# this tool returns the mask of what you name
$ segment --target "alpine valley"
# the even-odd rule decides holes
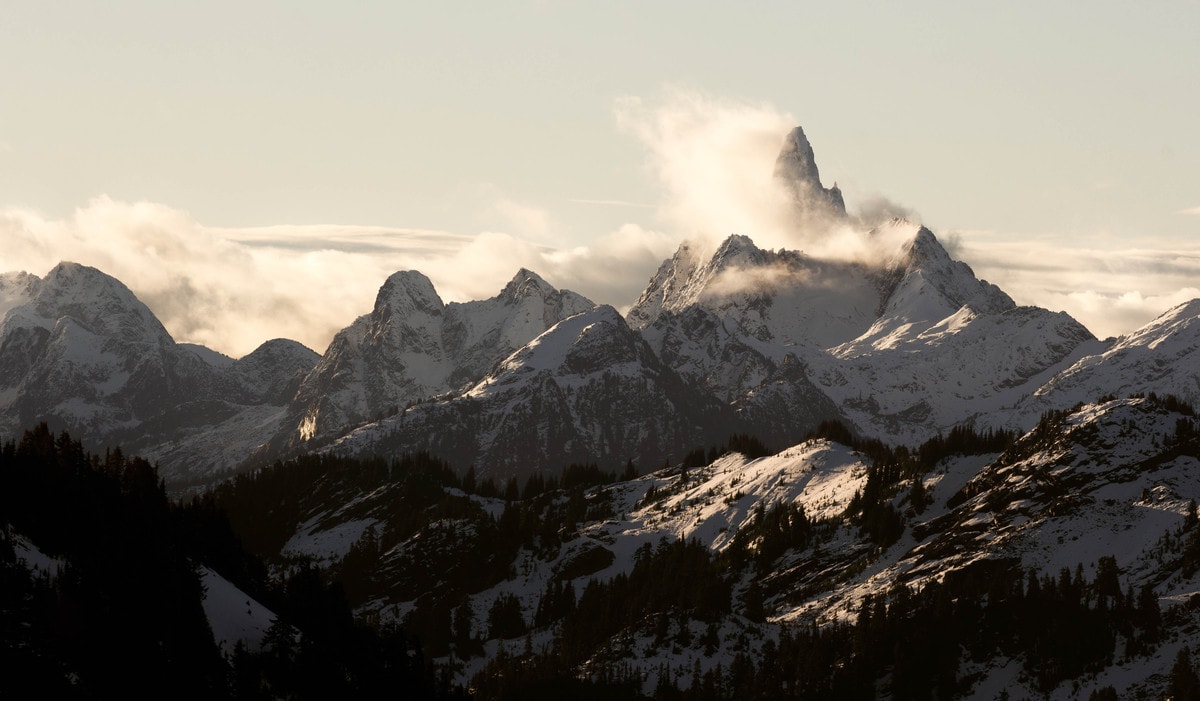
[[[1200,299],[1181,305],[1127,336],[1102,341],[1065,313],[1020,305],[951,256],[930,229],[896,218],[864,235],[882,254],[863,261],[760,248],[746,235],[680,245],[624,314],[520,269],[494,298],[445,303],[425,274],[402,270],[382,282],[373,308],[340,331],[323,354],[279,338],[238,359],[176,340],[124,284],[96,269],[64,261],[43,277],[23,272],[0,274],[0,573],[4,671],[0,695],[44,687],[68,696],[107,697],[142,688],[205,698],[327,698],[407,695],[416,698],[1200,698],[1194,651],[1200,653],[1200,418]],[[795,226],[816,233],[855,225],[836,186],[825,188],[802,128],[785,137],[774,173],[792,199]]]

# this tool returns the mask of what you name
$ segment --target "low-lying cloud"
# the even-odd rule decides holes
[[[63,259],[93,266],[121,280],[151,308],[178,341],[200,343],[237,358],[268,339],[287,336],[322,352],[334,334],[371,309],[379,287],[391,272],[416,268],[429,276],[445,301],[493,297],[521,267],[532,269],[557,286],[570,288],[599,301],[628,305],[675,244],[667,236],[630,225],[584,246],[566,249],[543,246],[501,232],[464,236],[444,232],[375,227],[331,226],[279,226],[241,229],[206,227],[183,211],[159,204],[120,202],[101,196],[64,219],[52,219],[21,209],[0,210],[1,271],[24,270],[41,276]]]
[[[964,232],[957,235],[959,257],[972,266],[977,275],[998,285],[1018,302],[1066,312],[1081,322],[1100,338],[1125,334],[1147,323],[1172,307],[1200,296],[1200,245],[1185,245],[1173,249],[1087,246],[1056,240],[1015,242],[1009,237],[987,232]]]

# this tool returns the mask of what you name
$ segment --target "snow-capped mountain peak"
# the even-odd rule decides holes
[[[1016,306],[1011,298],[996,286],[978,279],[969,265],[961,261],[954,260],[929,229],[921,226],[906,248],[906,273],[920,275],[940,292],[952,307],[969,306],[979,313],[998,313]]]
[[[506,285],[499,295],[502,300],[516,301],[535,294],[543,299],[557,290],[536,273],[522,267]]]
[[[411,324],[409,320],[418,315],[427,317],[440,315],[445,305],[427,276],[417,271],[400,271],[390,275],[378,291],[373,314],[382,321],[394,317],[404,319],[406,324]]]
[[[1002,313],[1017,306],[1010,297],[994,285],[977,279],[968,264],[953,259],[929,229],[903,220],[894,220],[885,226],[891,231],[874,233],[878,236],[897,236],[914,230],[879,277],[880,303],[879,315],[859,337],[832,350],[839,357],[854,357],[874,350],[891,349],[912,341],[936,328],[955,330],[973,316]]]
[[[769,260],[770,256],[756,245],[749,236],[734,234],[726,238],[714,254],[709,265],[714,270],[722,270],[737,267],[745,267],[766,264]]]
[[[24,292],[11,298],[13,303],[4,322],[5,329],[14,324],[52,329],[58,319],[69,318],[98,336],[116,338],[126,342],[173,343],[170,335],[150,310],[120,281],[94,268],[71,262],[60,262],[40,282],[33,276],[21,278],[19,286]]]
[[[315,438],[326,438],[348,426],[394,414],[407,404],[463,388],[477,382],[495,362],[513,352],[562,319],[595,306],[590,300],[567,290],[557,290],[534,272],[522,268],[497,296],[486,300],[444,304],[427,277],[413,270],[394,273],[381,287],[374,310],[337,334],[320,362],[303,382],[290,410],[284,433],[276,437],[275,444],[296,446]]]

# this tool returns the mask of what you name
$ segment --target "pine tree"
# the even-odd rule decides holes
[[[762,623],[765,618],[763,593],[756,578],[752,578],[746,590],[743,595],[743,605],[744,615],[753,622]]]
[[[1175,663],[1170,674],[1167,697],[1175,701],[1195,701],[1200,699],[1200,681],[1191,663],[1189,647],[1185,646],[1178,651]]]

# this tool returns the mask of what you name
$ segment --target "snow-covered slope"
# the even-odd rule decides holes
[[[611,306],[601,306],[563,320],[497,364],[482,380],[462,393],[412,406],[395,416],[355,431],[332,445],[336,452],[364,453],[426,449],[460,468],[473,464],[481,476],[511,477],[543,472],[556,473],[568,463],[601,463],[607,470],[631,460],[640,465],[656,464],[711,441],[715,433],[723,439],[736,428],[732,415],[723,405],[684,381],[660,362],[644,341]]]
[[[812,381],[830,397],[860,430],[892,442],[916,444],[956,425],[972,422],[980,425],[1028,428],[1038,417],[1030,416],[1024,421],[1013,421],[1010,410],[1055,373],[1078,359],[1103,347],[1083,326],[1064,313],[1054,313],[1037,307],[1016,307],[994,314],[978,314],[966,306],[917,335],[891,346],[848,357],[811,355]]]
[[[1016,411],[1022,418],[1035,417],[1049,409],[1060,409],[1108,395],[1122,396],[1141,393],[1173,394],[1191,403],[1200,403],[1200,300],[1194,300],[1175,307],[1140,329],[1118,339],[1109,347],[1082,358],[1052,378],[1023,401]]]
[[[202,566],[200,572],[204,593],[202,605],[212,631],[214,640],[223,654],[232,656],[239,645],[249,652],[259,652],[268,631],[277,619],[274,613],[212,569]]]

